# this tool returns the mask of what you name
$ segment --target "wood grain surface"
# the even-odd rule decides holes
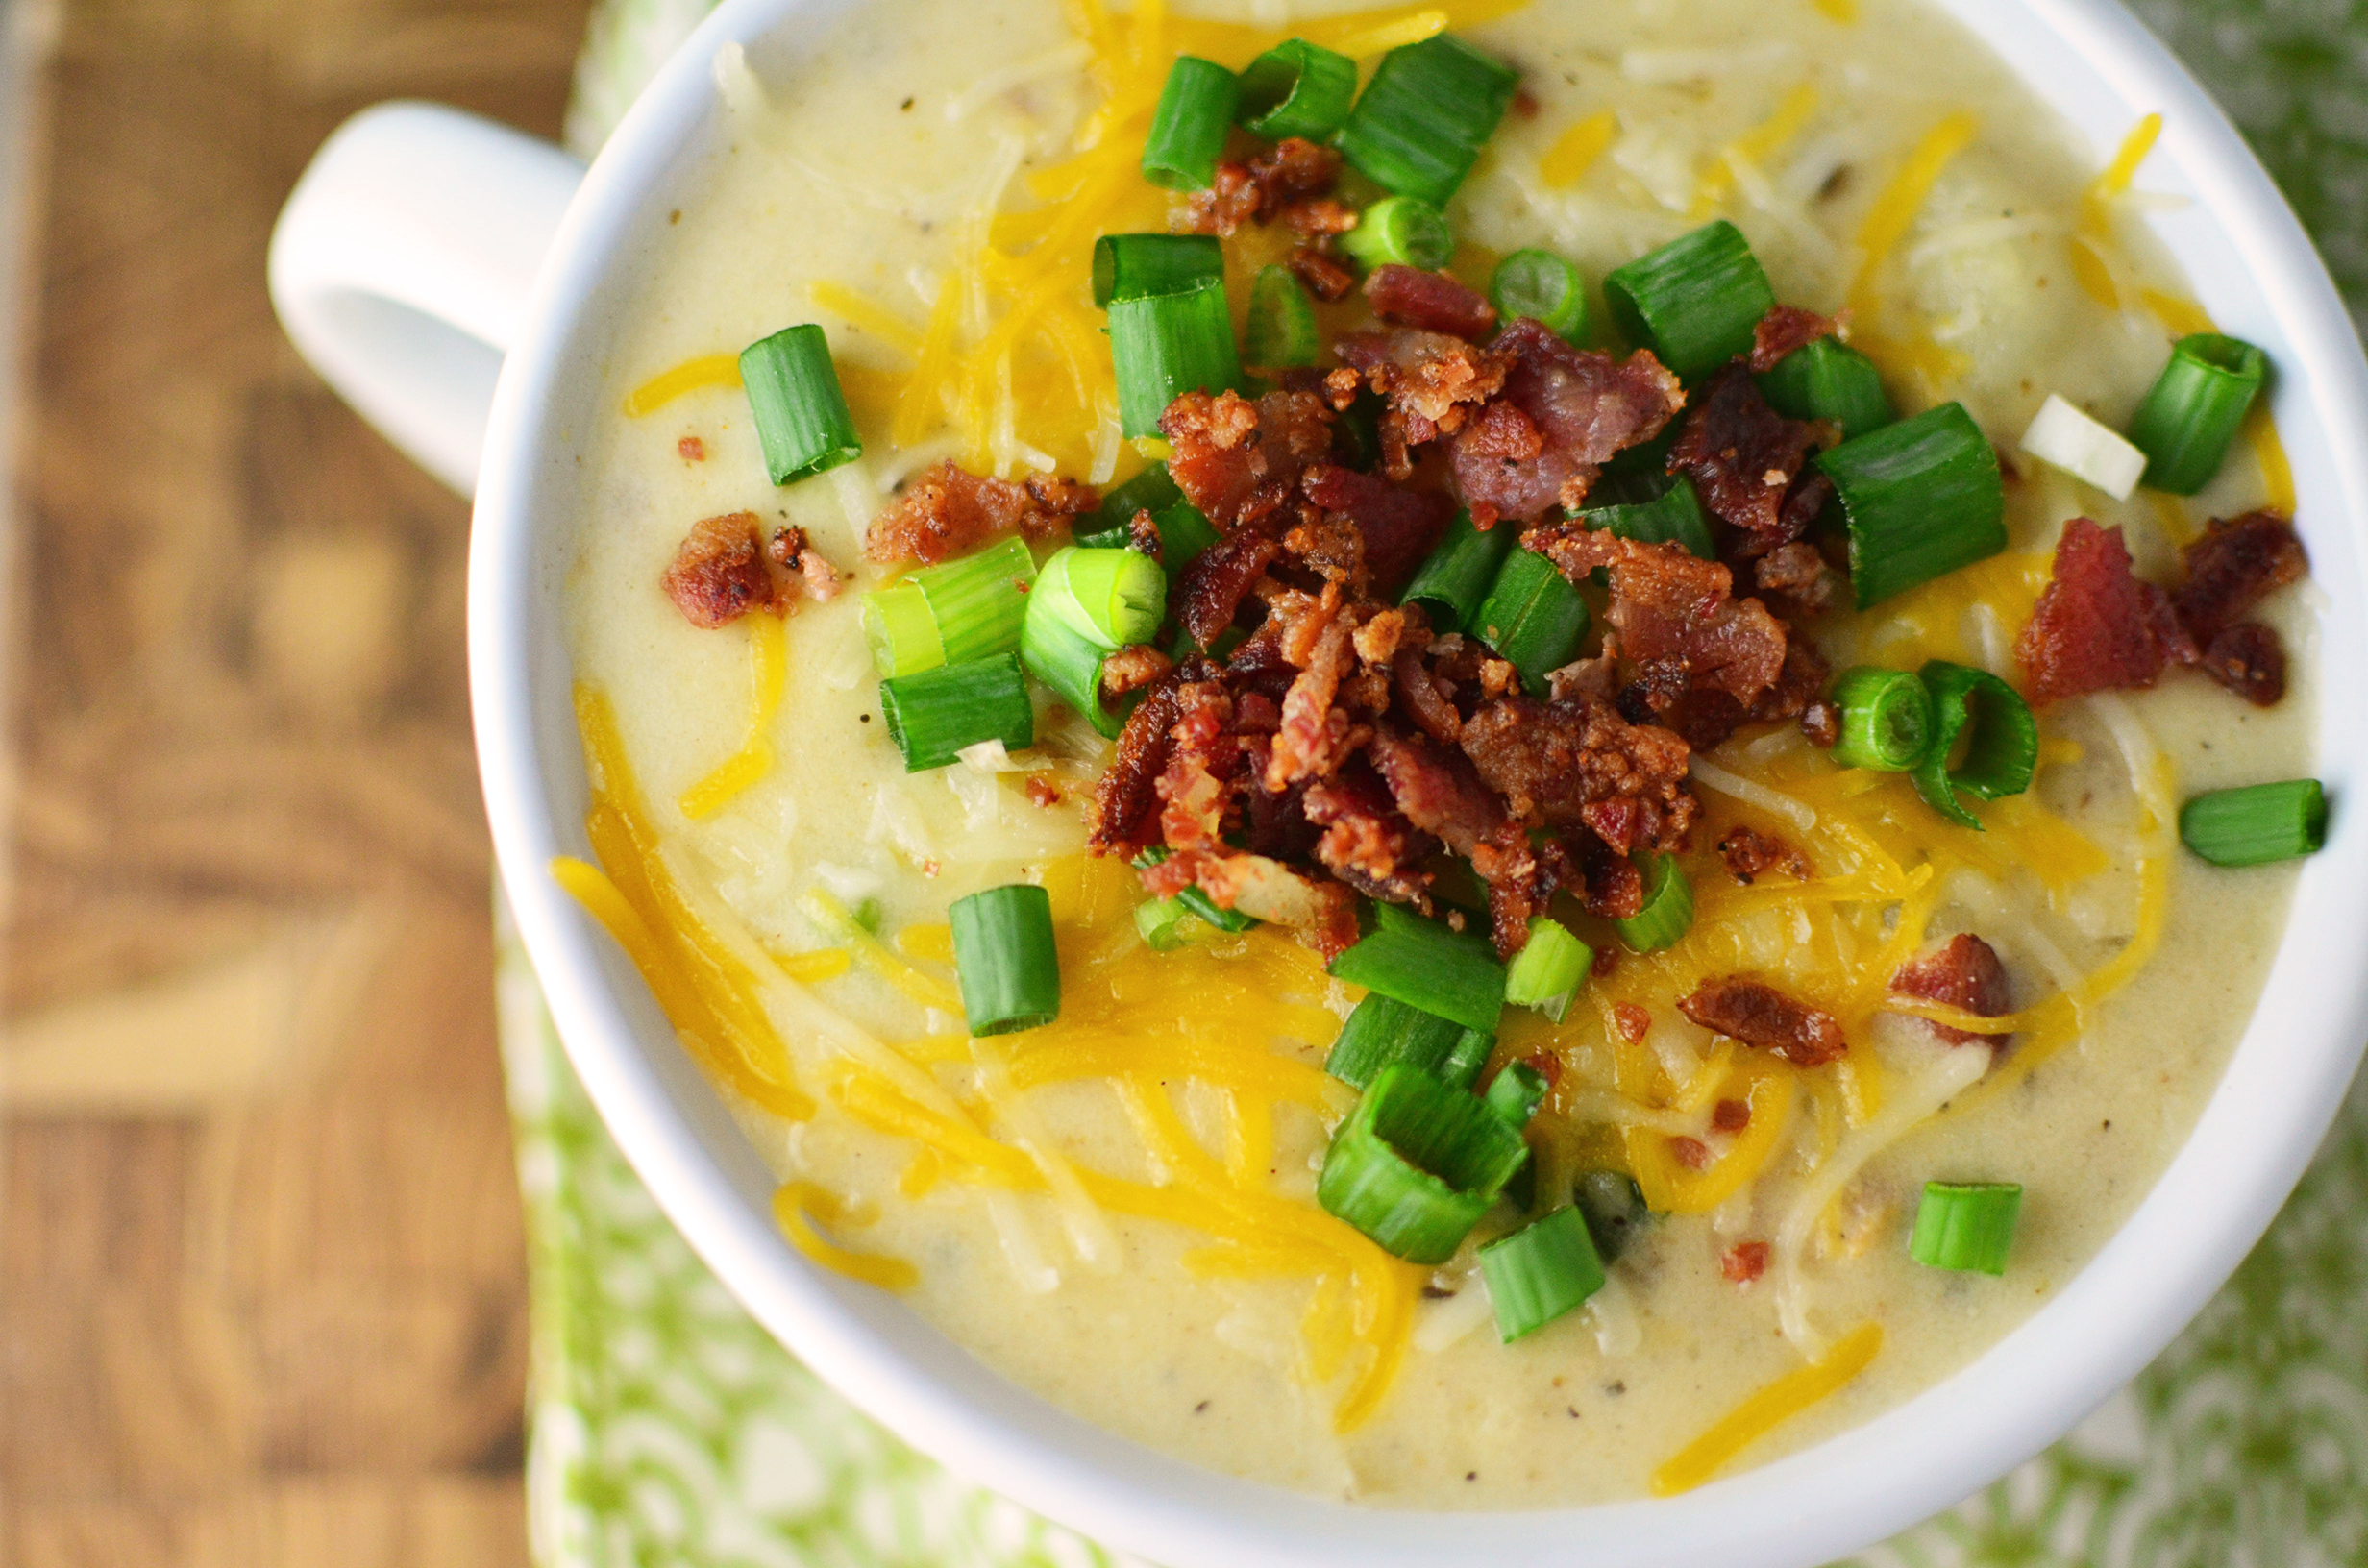
[[[5,1568],[521,1564],[525,1283],[519,1211],[491,1023],[487,847],[472,771],[462,661],[464,508],[358,424],[295,358],[269,313],[262,270],[270,221],[313,147],[345,114],[384,96],[433,96],[547,135],[557,131],[585,0],[15,0],[0,11],[34,55],[32,135],[6,196],[24,239],[15,502],[7,524],[5,844],[11,871],[0,968],[0,1555]]]

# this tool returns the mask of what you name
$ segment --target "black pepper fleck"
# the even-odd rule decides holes
[[[1566,1406],[1566,1411],[1570,1418],[1575,1420],[1580,1418],[1580,1412],[1573,1407]]]
[[[900,110],[908,112],[913,109],[916,101],[914,97],[909,96],[900,103]]]
[[[1626,1389],[1624,1381],[1616,1381],[1604,1386],[1606,1393],[1612,1395],[1620,1395],[1625,1393]]]
[[[1476,1482],[1477,1478],[1477,1471],[1468,1472],[1465,1478],[1468,1482]]]
[[[859,715],[859,723],[868,723],[872,721],[872,716],[867,712]]]
[[[1203,1399],[1194,1407],[1194,1414],[1203,1413],[1210,1408],[1211,1400]]]

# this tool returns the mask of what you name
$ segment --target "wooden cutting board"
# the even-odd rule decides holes
[[[0,175],[24,312],[10,409],[20,430],[7,539],[5,844],[9,873],[0,983],[0,1568],[517,1564],[525,1560],[521,1470],[526,1333],[522,1239],[491,1017],[487,853],[469,745],[461,631],[465,509],[361,428],[297,360],[274,323],[262,286],[269,223],[314,145],[348,112],[386,96],[427,95],[555,134],[585,0],[17,0],[0,8],[14,52],[13,135]]]

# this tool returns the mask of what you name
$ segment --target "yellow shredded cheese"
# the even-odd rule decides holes
[[[1739,167],[1757,168],[1799,135],[1814,114],[1820,100],[1814,86],[1803,82],[1790,88],[1771,117],[1723,147],[1700,178],[1690,216],[1697,221],[1709,217],[1733,191]]]
[[[2157,290],[2149,288],[2140,290],[2140,302],[2174,334],[2181,336],[2216,331],[2212,318],[2195,303]]]
[[[1604,110],[1581,118],[1565,131],[1539,160],[1539,175],[1543,184],[1552,188],[1565,188],[1577,184],[1594,165],[1616,138],[1618,124],[1614,110]]]
[[[2264,404],[2256,407],[2246,425],[2245,437],[2259,469],[2268,507],[2291,518],[2297,510],[2297,496],[2291,466],[2269,408]]]
[[[1980,120],[1968,110],[1953,111],[1926,134],[1870,208],[1858,235],[1861,262],[1849,291],[1850,304],[1862,316],[1871,316],[1878,302],[1876,286],[1886,263],[1919,213],[1933,185],[1949,163],[1979,134]]]
[[[1831,20],[1845,26],[1855,25],[1859,19],[1858,0],[1813,0],[1817,10]]]
[[[750,628],[752,658],[752,707],[742,747],[729,758],[681,795],[678,804],[684,816],[698,821],[713,816],[770,772],[774,759],[766,732],[781,702],[786,674],[785,630],[781,616],[761,613],[745,619]]]
[[[2158,112],[2144,115],[2126,135],[2111,162],[2093,180],[2083,197],[2081,221],[2084,232],[2101,238],[2111,233],[2112,203],[2130,189],[2137,170],[2154,146],[2163,127],[2163,116]]]
[[[1833,1394],[1856,1378],[1878,1354],[1884,1337],[1880,1323],[1869,1321],[1838,1340],[1825,1356],[1779,1378],[1758,1390],[1653,1474],[1649,1486],[1654,1496],[1671,1496],[1700,1486],[1754,1442],[1780,1424]]]
[[[668,369],[634,389],[624,402],[624,411],[628,417],[641,417],[687,393],[711,387],[738,387],[742,382],[737,355],[715,354],[698,356]]]
[[[827,947],[804,952],[772,955],[777,963],[789,977],[802,985],[816,984],[844,975],[851,969],[851,956],[845,948]]]
[[[884,1289],[904,1290],[918,1282],[919,1274],[913,1264],[900,1258],[852,1251],[822,1236],[816,1223],[834,1228],[853,1222],[848,1209],[832,1194],[809,1182],[792,1182],[777,1188],[773,1201],[775,1219],[786,1237],[809,1259],[839,1273]]]
[[[812,282],[808,293],[817,306],[909,354],[919,354],[924,340],[924,333],[880,305],[839,283],[827,280]]]

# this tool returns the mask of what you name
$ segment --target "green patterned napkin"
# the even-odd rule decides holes
[[[855,1411],[767,1335],[696,1259],[618,1154],[563,1057],[525,957],[506,924],[499,968],[502,1033],[532,1250],[533,1356],[530,1532],[539,1568],[1123,1568],[1133,1563],[948,1474]],[[2274,1228],[2203,1314],[2154,1365],[2068,1438],[1986,1491],[1857,1559],[1867,1568],[2352,1568],[2368,1563],[2368,1079],[2362,1079],[2330,1139]],[[2314,232],[2363,327],[2368,327],[2368,0],[2133,0],[2231,109]],[[665,54],[711,9],[712,0],[603,0],[580,66],[568,136],[579,152],[596,149]]]

